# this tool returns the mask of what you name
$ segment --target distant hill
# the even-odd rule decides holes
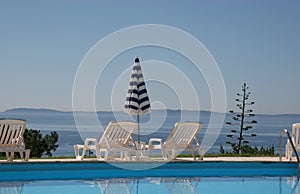
[[[41,109],[31,108],[14,108],[12,109],[8,109],[3,112],[6,113],[32,113],[30,114],[34,113],[38,114],[45,113],[72,113],[72,111],[62,111],[51,109],[39,108]],[[178,113],[182,112],[189,113],[193,113],[198,112],[200,111],[186,110],[176,110],[168,109],[167,108],[167,112],[176,113],[176,112]],[[111,113],[111,111],[97,111],[97,113]],[[202,114],[209,114],[212,112],[208,111],[201,111]],[[166,111],[166,110],[152,110],[152,112],[157,112]],[[124,112],[122,111],[116,111],[119,112]],[[81,112],[80,110],[79,112]],[[83,112],[85,112],[84,110]]]
[[[9,109],[4,112],[7,113],[60,113],[64,111],[60,111],[51,109],[44,109],[40,108],[42,109],[26,108],[15,108],[13,109]]]
[[[48,113],[74,113],[71,111],[61,111],[52,109],[38,108],[40,109],[32,108],[14,108],[12,109],[8,109],[3,112],[4,113],[11,113],[15,114],[22,113],[28,113],[33,114],[33,113],[37,114]],[[188,114],[199,113],[199,111],[193,110],[177,110],[171,109],[163,110],[156,109],[152,110],[153,113],[157,112],[166,111],[170,113],[183,113]],[[256,116],[277,116],[282,117],[299,116],[300,118],[300,114],[292,114],[286,113],[288,114],[256,114]],[[205,115],[210,114],[224,114],[224,113],[214,112],[209,111],[205,110],[201,110],[200,113]],[[113,113],[110,111],[97,111],[97,113]],[[74,111],[77,112],[88,113],[92,113],[94,112],[84,111]],[[229,113],[225,113],[227,115],[231,115]],[[114,111],[117,112],[124,112],[122,111]]]

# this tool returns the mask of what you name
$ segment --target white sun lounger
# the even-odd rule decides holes
[[[296,150],[298,153],[300,150],[300,141],[299,137],[300,127],[300,123],[294,123],[292,126],[292,137],[291,137]],[[291,145],[289,140],[287,140],[286,147],[286,158],[290,160],[291,160],[293,152],[292,145]]]
[[[98,160],[106,160],[110,159],[108,155],[112,154],[111,157],[112,159],[116,158],[116,152],[120,152],[122,158],[124,153],[126,154],[128,150],[129,143],[132,138],[133,133],[134,133],[138,126],[138,124],[134,122],[110,122],[107,127],[99,141],[95,138],[86,138],[84,142],[84,145],[74,145],[74,149],[75,155],[78,160],[82,160],[83,159],[85,155],[87,150],[95,150],[96,155]],[[102,152],[104,152],[104,158],[102,158]],[[82,153],[80,156],[80,151],[82,148]]]
[[[180,152],[186,150],[190,150],[194,159],[195,160],[196,160],[195,153],[195,149],[197,149],[200,155],[199,159],[203,160],[203,156],[201,154],[200,149],[200,145],[196,137],[202,127],[202,124],[198,122],[177,122],[170,133],[165,142],[161,141],[163,140],[159,138],[151,138],[147,146],[146,155],[150,154],[151,150],[161,150],[163,158],[166,160],[171,159],[175,159]],[[194,147],[193,143],[195,141],[196,145]]]
[[[8,161],[12,161],[14,157],[14,152],[19,152],[22,161],[28,161],[30,153],[30,149],[26,149],[25,146],[23,136],[24,133],[26,128],[26,122],[25,120],[15,119],[0,119],[0,152],[5,152]],[[25,159],[24,156],[24,152],[25,154]]]

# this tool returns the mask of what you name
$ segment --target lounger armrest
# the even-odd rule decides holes
[[[160,138],[151,138],[149,141],[147,148],[150,149],[154,148],[153,147],[153,142],[157,142],[158,143],[162,146],[163,144],[163,140]]]
[[[95,138],[86,138],[84,144],[85,146],[86,144],[86,146],[91,144],[92,142],[95,146],[96,145],[98,144],[98,140]]]

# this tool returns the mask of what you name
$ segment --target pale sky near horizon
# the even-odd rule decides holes
[[[227,110],[234,109],[236,105],[235,98],[240,89],[243,82],[247,82],[251,92],[251,100],[255,101],[254,112],[259,113],[277,114],[286,113],[300,113],[300,91],[299,86],[300,74],[300,1],[294,0],[289,1],[267,0],[241,1],[237,0],[221,1],[125,1],[85,1],[81,0],[47,1],[13,1],[0,1],[0,73],[0,112],[7,109],[20,107],[37,108],[48,108],[68,111],[72,110],[72,92],[74,79],[79,66],[84,57],[93,46],[99,41],[110,34],[127,27],[144,24],[161,24],[177,28],[190,34],[204,44],[216,61],[223,77],[227,96]],[[194,100],[186,89],[181,89],[187,78],[195,89],[201,109],[210,110],[210,99],[208,86],[202,75],[190,66],[191,62],[179,54],[169,50],[152,46],[130,49],[114,58],[104,71],[105,75],[99,77],[95,91],[95,105],[97,110],[109,110],[113,109],[121,110],[124,102],[129,81],[131,68],[136,54],[140,57],[143,71],[147,84],[150,100],[155,101],[160,101],[164,105],[153,106],[174,109],[181,109],[180,102],[185,103],[184,109],[195,109]],[[179,89],[174,88],[172,79],[164,83],[146,79],[156,72],[151,72],[151,61],[160,61],[161,69],[165,69],[163,75],[173,77],[172,72],[184,75],[182,79],[178,79],[177,85]],[[118,78],[122,83],[115,88],[124,88],[118,93],[112,90]],[[119,46],[115,43],[109,50]],[[82,102],[82,109],[85,110],[85,102]],[[171,72],[165,67],[173,68]]]

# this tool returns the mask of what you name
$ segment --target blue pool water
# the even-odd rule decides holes
[[[121,163],[85,162],[74,162],[46,163],[4,163],[0,165],[0,193],[14,193],[31,194],[38,193],[57,194],[61,193],[65,194],[70,193],[98,194],[119,193],[178,193],[233,194],[237,193],[250,194],[255,194],[259,193],[268,194],[295,194],[299,193],[299,177],[298,164],[294,163],[259,162],[172,162],[164,164],[159,162],[145,163],[141,162]]]
[[[138,193],[147,194],[173,193],[196,194],[196,193],[203,194],[250,194],[258,194],[262,193],[267,194],[295,194],[299,192],[298,177],[216,177],[199,177],[187,178],[177,177],[161,178],[145,177],[147,178],[133,179],[134,178],[122,179],[118,178],[110,179],[80,180],[54,181],[43,181],[21,182],[15,182],[9,186],[10,188],[6,187],[7,191],[9,189],[19,190],[23,194],[38,194],[42,193],[53,194],[66,193],[79,194],[107,194],[111,193],[134,194]],[[4,190],[2,186],[2,191]]]

